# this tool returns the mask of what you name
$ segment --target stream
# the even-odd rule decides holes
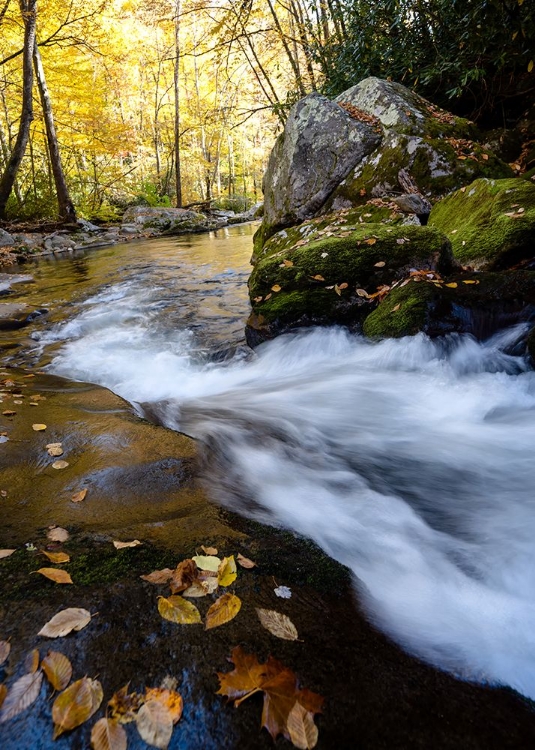
[[[535,374],[514,349],[522,330],[510,329],[483,343],[457,336],[434,342],[423,336],[373,343],[336,328],[308,330],[284,336],[251,352],[244,344],[243,325],[248,312],[246,286],[254,225],[245,225],[209,234],[130,243],[61,259],[42,259],[21,269],[33,278],[10,285],[3,276],[3,301],[25,302],[50,311],[22,330],[5,332],[3,366],[36,367],[65,378],[103,385],[130,402],[141,416],[201,440],[204,482],[215,501],[258,521],[287,528],[308,537],[354,573],[356,589],[371,621],[409,652],[464,679],[509,686],[535,700],[535,460]]]

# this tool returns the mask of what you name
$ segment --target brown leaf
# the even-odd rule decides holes
[[[48,621],[39,632],[38,635],[44,636],[52,638],[62,637],[68,634],[72,631],[79,631],[88,625],[91,619],[91,615],[86,609],[80,608],[67,608],[59,612]]]
[[[344,282],[337,287],[341,290],[345,290],[344,289],[348,288],[348,283]]]
[[[136,539],[128,542],[115,541],[114,539],[113,544],[116,549],[131,548],[142,545],[142,542]]]
[[[65,689],[71,680],[72,674],[72,666],[70,660],[62,653],[53,651],[49,651],[47,655],[42,661],[41,666],[45,674],[55,691],[60,691]]]
[[[144,701],[144,696],[135,692],[128,693],[129,684],[127,684],[113,695],[108,704],[108,709],[112,719],[123,724],[135,721],[136,714]]]
[[[386,262],[384,261],[380,261],[376,263],[375,262],[374,267],[380,268],[383,268],[386,264]]]
[[[173,594],[179,593],[190,587],[192,583],[196,580],[198,573],[197,566],[193,559],[186,559],[181,562],[173,573],[170,582],[170,587]]]
[[[318,738],[318,729],[314,722],[314,716],[312,712],[307,711],[297,700],[288,716],[287,725],[289,737],[294,746],[301,750],[311,750],[316,746]]]
[[[288,267],[292,267],[294,265],[293,261],[286,259],[284,260],[283,261],[282,266]]]
[[[318,274],[315,275],[311,277],[314,280],[321,281],[325,281],[324,277],[322,275]]]
[[[296,627],[287,616],[273,610],[263,609],[257,608],[256,611],[263,627],[276,637],[287,640],[293,641],[298,640],[298,633]]]
[[[218,553],[218,549],[214,547],[206,547],[202,544],[201,549],[205,554],[205,555],[212,556],[216,556]]]
[[[142,739],[148,744],[162,750],[166,750],[172,735],[173,727],[173,722],[171,713],[167,707],[157,700],[149,700],[142,705],[136,717],[136,723],[138,731]]]
[[[201,617],[197,608],[190,602],[179,596],[172,596],[168,598],[160,597],[158,600],[158,610],[161,616],[165,619],[178,624],[195,624],[201,622]]]
[[[142,579],[150,583],[158,585],[165,584],[169,582],[173,575],[173,571],[167,568],[160,570],[154,571],[149,574],[139,576],[142,578]]]
[[[0,666],[4,664],[7,660],[9,656],[11,649],[11,645],[8,641],[2,640],[0,643]]]
[[[147,688],[145,694],[145,701],[147,702],[153,700],[158,701],[167,708],[171,716],[173,724],[176,724],[182,716],[183,708],[183,701],[181,696],[175,689],[164,687],[160,687],[158,688]]]
[[[7,721],[20,713],[31,705],[35,701],[39,694],[42,682],[43,674],[40,670],[36,672],[25,674],[12,685],[4,702],[0,711],[0,723]]]
[[[13,554],[16,550],[14,549],[1,549],[0,552],[0,559],[6,558]]]
[[[47,429],[47,426],[44,424],[37,423],[32,425],[32,429],[35,431],[43,431]]]
[[[268,301],[272,296],[272,293],[271,292],[265,296],[264,301]]]
[[[26,655],[24,666],[25,666],[25,671],[32,674],[36,672],[39,667],[40,655],[38,649],[34,649]]]
[[[91,733],[91,746],[92,750],[127,750],[127,736],[123,727],[116,722],[107,718],[100,718],[93,727]]]
[[[281,291],[281,287],[279,284],[275,284],[271,287],[271,291],[276,293]]]
[[[66,468],[70,465],[69,464],[68,462],[64,460],[59,460],[52,463],[52,468],[59,470]]]
[[[55,526],[50,529],[47,533],[47,537],[50,541],[54,541],[62,543],[69,539],[69,533],[65,528]]]
[[[50,456],[57,457],[63,455],[63,449],[61,443],[52,443],[46,445],[47,452]]]
[[[72,578],[68,572],[64,570],[55,568],[41,568],[35,572],[39,573],[45,577],[59,584],[73,584]]]
[[[87,495],[88,491],[87,489],[83,489],[71,496],[71,501],[75,503],[82,502],[85,498]]]
[[[250,568],[256,567],[256,563],[249,559],[245,557],[240,553],[238,553],[237,558],[236,557],[238,563],[243,567],[247,569],[252,569]]]
[[[52,707],[52,716],[54,723],[54,732],[53,739],[57,739],[60,735],[79,726],[89,719],[98,709],[103,699],[103,692],[100,682],[87,677],[83,678],[75,682],[58,695]]]
[[[0,710],[4,702],[8,692],[7,686],[4,684],[0,684]]]
[[[374,237],[364,240],[365,244],[369,245],[373,245],[376,244],[376,238],[372,238]]]
[[[356,294],[360,297],[369,298],[370,295],[369,295],[367,291],[361,288],[357,288],[356,290]]]
[[[241,608],[241,600],[233,594],[228,593],[223,595],[218,599],[214,603],[209,609],[206,615],[206,630],[221,626],[234,618],[239,612]]]
[[[6,410],[2,412],[3,417],[4,416],[12,416],[16,415],[16,411],[10,410]]]
[[[258,296],[253,299],[253,301],[256,303],[260,303],[263,299],[263,297],[262,296]]]
[[[67,553],[61,552],[49,552],[44,550],[40,550],[52,563],[57,564],[65,563],[70,561],[70,557]]]

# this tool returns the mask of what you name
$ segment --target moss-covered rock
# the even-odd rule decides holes
[[[163,234],[179,234],[189,232],[205,231],[217,228],[218,223],[202,214],[185,209],[175,208],[138,206],[128,208],[123,217],[123,224],[131,224],[140,226],[143,230],[153,230]]]
[[[505,180],[479,179],[465,189],[459,190],[434,205],[428,223],[445,233],[451,240],[455,257],[464,264],[483,270],[497,270],[509,268],[518,262],[535,257],[535,186],[527,181],[513,178]]]
[[[443,272],[451,271],[453,266],[450,244],[443,234],[427,227],[415,226],[387,226],[379,224],[364,224],[347,232],[346,236],[328,236],[328,232],[311,241],[299,241],[293,246],[259,260],[249,280],[249,290],[253,311],[248,323],[248,340],[253,345],[295,326],[333,323],[356,324],[369,312],[371,303],[361,291],[373,294],[380,287],[403,277],[412,268],[436,270]]]
[[[436,336],[454,332],[472,334],[480,339],[486,338],[499,329],[523,320],[535,320],[535,271],[509,271],[501,273],[464,274],[451,278],[445,283],[438,284],[432,281],[411,282],[393,289],[363,323],[363,333],[372,338],[400,337],[423,332],[431,336]]]

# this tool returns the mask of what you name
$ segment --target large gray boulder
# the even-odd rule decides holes
[[[355,165],[378,146],[382,137],[381,129],[374,124],[357,120],[337,104],[314,92],[300,101],[291,110],[283,132],[277,140],[271,154],[264,180],[264,191],[265,197],[262,235],[265,240],[281,228],[294,225],[317,214],[338,184],[346,178]]]
[[[135,225],[140,227],[145,231],[157,233],[176,234],[210,230],[218,227],[222,223],[209,219],[204,215],[187,209],[143,206],[135,206],[127,209],[122,219],[123,225]]]
[[[15,245],[15,240],[12,235],[3,229],[0,228],[0,247],[6,247]]]

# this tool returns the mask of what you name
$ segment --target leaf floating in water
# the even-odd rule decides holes
[[[48,680],[56,691],[60,691],[66,688],[71,679],[73,670],[70,660],[62,653],[53,651],[49,651],[47,655],[42,661],[41,666]]]
[[[100,718],[92,728],[90,741],[92,750],[127,750],[127,736],[123,727],[115,721],[107,718]]]
[[[71,685],[58,695],[52,707],[52,716],[54,723],[54,732],[53,739],[57,739],[60,735],[79,726],[89,719],[98,709],[103,699],[103,690],[99,681],[84,677]]]
[[[44,550],[40,550],[52,563],[57,564],[65,563],[70,561],[70,557],[67,553],[61,552],[48,552]]]
[[[50,456],[57,457],[63,455],[62,443],[51,443],[46,445],[47,451]]]
[[[47,533],[47,538],[51,541],[59,542],[61,543],[66,542],[69,538],[69,533],[65,528],[55,526],[51,527]]]
[[[87,495],[88,491],[87,489],[83,489],[71,496],[71,501],[75,503],[78,503],[83,501]]]
[[[195,624],[201,622],[201,616],[199,610],[190,602],[179,596],[172,596],[168,598],[160,597],[158,601],[158,610],[161,616],[165,619],[178,624]]]
[[[206,615],[206,630],[221,626],[233,619],[240,611],[242,603],[240,599],[233,594],[228,593],[221,596],[209,609]]]
[[[48,621],[39,632],[38,635],[53,638],[62,637],[73,631],[81,631],[91,620],[91,614],[86,609],[80,608],[67,608],[59,612]]]
[[[263,627],[269,631],[273,635],[281,639],[293,641],[298,640],[298,633],[296,627],[287,616],[273,610],[263,609],[257,608],[256,611]]]
[[[12,555],[16,550],[17,549],[0,549],[0,559],[6,558]]]
[[[128,542],[114,541],[113,540],[113,544],[116,549],[131,548],[141,545],[142,545],[142,542],[136,539]]]
[[[291,589],[285,586],[280,586],[276,588],[275,587],[274,592],[278,597],[287,599],[291,598],[292,594]]]
[[[39,694],[43,677],[41,670],[21,676],[10,688],[9,691],[0,711],[0,724],[16,716],[27,708],[35,701]]]
[[[37,423],[32,425],[32,429],[35,431],[43,431],[47,429],[47,426],[44,424]]]
[[[59,584],[73,584],[70,574],[66,571],[61,569],[51,568],[41,568],[34,572],[39,573],[45,577]]]
[[[8,641],[2,640],[0,643],[0,666],[2,666],[7,660],[9,656],[11,649],[11,645]]]
[[[63,460],[53,462],[51,467],[58,470],[66,468],[70,465],[67,461]]]
[[[252,569],[250,568],[256,567],[256,563],[249,559],[245,557],[240,553],[239,553],[236,558],[238,563],[243,567],[247,569]]]
[[[234,556],[232,556],[223,559],[220,564],[218,570],[218,582],[220,586],[227,587],[235,581],[237,577],[237,569]]]

